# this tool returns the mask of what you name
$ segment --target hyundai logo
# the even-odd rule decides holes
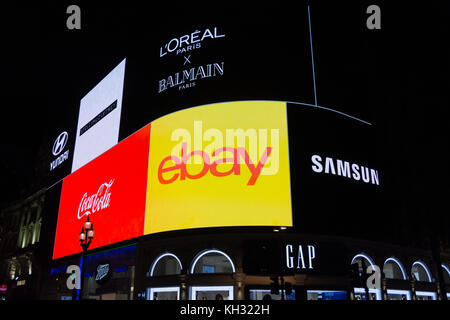
[[[68,138],[68,133],[64,131],[58,136],[54,143],[52,150],[53,155],[56,156],[60,154],[64,148],[67,142]]]

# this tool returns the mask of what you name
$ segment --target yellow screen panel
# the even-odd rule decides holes
[[[288,148],[286,104],[282,102],[260,101],[245,101],[213,104],[187,109],[170,114],[152,122],[151,127],[148,177],[144,234],[191,228],[238,226],[292,226]]]

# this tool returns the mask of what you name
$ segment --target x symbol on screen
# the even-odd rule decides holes
[[[184,56],[185,61],[183,65],[184,65],[188,62],[189,63],[191,63],[189,59],[191,55],[187,56],[188,57]]]

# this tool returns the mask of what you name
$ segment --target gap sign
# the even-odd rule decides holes
[[[345,246],[332,243],[310,241],[306,240],[297,241],[293,240],[288,242],[284,242],[281,246],[280,250],[281,262],[281,274],[324,274],[341,275],[346,273],[350,263],[347,258],[346,250]]]

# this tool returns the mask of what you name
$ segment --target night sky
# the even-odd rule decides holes
[[[385,209],[373,218],[389,223],[389,216],[394,212],[400,221],[408,221],[424,238],[436,229],[448,241],[449,156],[450,82],[449,52],[450,26],[450,9],[437,2],[425,2],[420,5],[409,3],[357,2],[350,4],[311,3],[312,31],[318,104],[339,110],[372,123],[376,128],[377,136],[373,148],[384,154],[382,166],[391,172],[388,194],[383,205]],[[80,99],[124,57],[159,48],[158,33],[177,34],[199,21],[205,24],[216,21],[232,21],[234,16],[248,16],[252,19],[267,19],[267,23],[280,23],[286,19],[296,19],[296,14],[305,15],[305,5],[301,9],[282,7],[225,7],[195,8],[191,7],[153,8],[107,4],[96,7],[83,2],[79,4],[82,11],[82,30],[67,30],[66,25],[68,3],[13,5],[3,9],[0,24],[1,45],[0,56],[1,71],[0,76],[1,113],[0,140],[0,202],[2,209],[48,185],[48,168],[47,153],[59,132],[76,122]],[[367,30],[365,10],[369,4],[379,4],[382,14],[382,30]],[[274,37],[264,42],[254,54],[256,60],[258,52],[281,46]],[[269,85],[278,86],[296,80],[293,74],[291,79],[267,79]],[[286,30],[286,40],[291,41],[294,49],[297,35],[293,30]],[[131,123],[141,125],[140,119],[129,117]],[[424,229],[424,220],[428,221],[433,229]],[[290,53],[289,59],[296,60],[296,54]],[[300,53],[297,59],[305,59]],[[238,49],[229,47],[230,52]],[[309,91],[307,100],[312,99]]]

